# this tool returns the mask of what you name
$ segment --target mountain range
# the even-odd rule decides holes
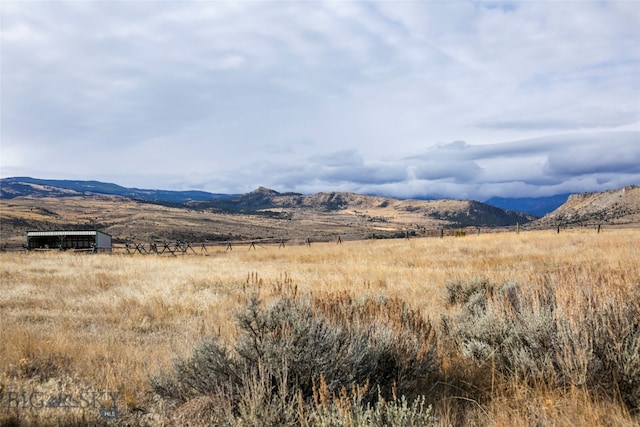
[[[566,202],[570,195],[571,194],[560,194],[555,196],[531,198],[533,197],[516,198],[493,197],[483,202],[504,209],[527,213],[533,215],[541,217],[556,209]]]
[[[613,226],[640,225],[640,187],[632,186],[600,193],[572,194],[556,209],[541,217],[472,200],[425,200],[403,199],[343,192],[323,192],[315,194],[283,193],[262,187],[245,194],[217,194],[200,191],[174,191],[133,189],[96,181],[43,180],[17,177],[0,179],[0,244],[21,245],[27,230],[96,229],[112,235],[115,242],[164,242],[173,241],[204,242],[254,240],[258,241],[329,240],[339,237],[350,239],[445,235],[516,226],[532,229],[602,225]],[[520,199],[531,207],[539,206],[544,202],[538,199]],[[502,205],[518,206],[518,201],[503,198]],[[564,196],[550,202],[559,203]]]
[[[0,199],[9,199],[26,196],[37,197],[62,197],[86,195],[113,195],[142,200],[181,203],[197,200],[208,200],[221,197],[230,197],[230,195],[193,190],[187,191],[153,190],[123,187],[116,184],[97,181],[39,179],[28,177],[12,177],[0,179]]]
[[[115,241],[180,241],[202,242],[257,239],[293,240],[298,239],[330,240],[339,236],[352,239],[401,237],[408,235],[423,235],[445,229],[458,229],[465,227],[502,227],[528,223],[537,218],[532,215],[503,209],[472,200],[406,200],[344,192],[325,192],[308,195],[296,193],[282,193],[262,187],[248,193],[240,195],[132,189],[95,181],[44,180],[17,177],[0,180],[0,200],[1,240],[22,241],[27,230],[76,229],[98,229],[113,236]]]
[[[17,197],[65,197],[85,195],[115,195],[143,201],[180,204],[198,202],[208,202],[212,205],[226,206],[231,209],[237,211],[247,202],[246,198],[240,200],[239,205],[231,200],[242,195],[215,193],[195,190],[181,191],[128,188],[116,184],[97,181],[39,179],[28,177],[13,177],[0,179],[0,199],[11,199]],[[562,205],[568,198],[570,194],[562,194],[549,197],[531,198],[510,198],[494,197],[485,201],[485,204],[506,210],[525,213],[531,215],[541,217]],[[281,193],[285,196],[290,195],[303,196],[296,193]]]

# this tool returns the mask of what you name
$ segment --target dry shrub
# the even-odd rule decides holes
[[[469,280],[455,280],[449,281],[446,285],[446,300],[449,305],[464,304],[469,301],[470,297],[476,294],[482,294],[482,291],[492,293],[494,289],[493,284],[489,282],[489,280],[485,278],[473,278]]]
[[[618,396],[635,412],[640,411],[640,295],[630,295],[624,300],[615,301],[608,299],[599,307],[595,315],[587,317],[585,326],[592,333],[593,357],[592,363],[587,366],[588,380],[593,386],[601,387],[610,394]]]
[[[547,285],[526,286],[516,283],[492,285],[483,280],[473,280],[465,284],[451,284],[447,286],[449,302],[460,306],[460,312],[453,316],[443,316],[444,331],[452,338],[463,355],[487,366],[495,367],[504,377],[532,384],[543,384],[554,387],[583,386],[596,394],[603,393],[623,401],[631,411],[637,411],[640,406],[640,296],[630,292],[608,293],[596,296],[592,288],[560,290]]]
[[[321,382],[320,386],[316,393],[313,410],[309,412],[308,423],[312,425],[327,426],[344,426],[357,427],[384,426],[403,427],[432,425],[436,421],[431,406],[426,404],[426,398],[422,395],[410,401],[404,396],[388,401],[381,397],[372,405],[362,403],[363,392],[367,390],[354,386],[349,393],[344,387],[339,395],[329,396],[326,384]]]
[[[228,350],[215,338],[210,338],[197,346],[191,356],[175,363],[173,372],[156,377],[152,381],[153,389],[163,397],[183,402],[202,396],[224,396],[225,402],[220,402],[225,414],[211,414],[213,418],[234,416],[251,425],[268,424],[296,424],[310,417],[330,417],[343,400],[338,399],[329,407],[320,404],[319,396],[344,396],[345,390],[358,389],[357,399],[359,410],[366,411],[372,403],[374,412],[390,417],[402,408],[416,416],[428,414],[425,407],[397,399],[407,395],[412,402],[422,392],[425,382],[434,382],[439,372],[435,331],[431,324],[399,300],[386,298],[354,300],[345,294],[317,297],[282,295],[267,307],[254,295],[236,318],[242,332],[232,350]],[[312,408],[326,408],[324,415]]]

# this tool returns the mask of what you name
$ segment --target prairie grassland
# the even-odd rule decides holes
[[[640,287],[640,229],[593,231],[544,231],[403,240],[378,240],[297,246],[221,249],[206,256],[90,255],[67,253],[0,253],[0,425],[55,425],[71,423],[104,423],[94,404],[79,408],[44,408],[39,399],[61,393],[86,397],[85,391],[117,391],[119,417],[109,423],[159,425],[170,423],[172,407],[152,392],[150,377],[171,369],[176,358],[187,357],[199,342],[212,335],[232,346],[240,333],[234,316],[255,292],[265,301],[277,297],[285,289],[316,296],[346,293],[356,298],[387,296],[397,297],[441,329],[441,316],[454,318],[462,309],[447,302],[446,286],[454,281],[467,282],[480,278],[495,284],[519,283],[532,289],[552,289],[557,305],[570,324],[579,331],[586,310],[607,305],[637,304]],[[443,338],[441,346],[443,388],[429,389],[438,425],[638,425],[640,418],[613,393],[595,393],[579,381],[554,383],[519,381],[482,361],[472,361]],[[36,392],[35,405],[21,395]]]

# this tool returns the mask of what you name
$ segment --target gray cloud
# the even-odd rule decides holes
[[[8,0],[2,3],[1,53],[2,102],[0,175],[33,175],[45,178],[106,179],[135,187],[201,188],[216,192],[244,192],[261,185],[296,191],[344,190],[386,193],[401,196],[487,197],[506,194],[535,195],[638,183],[640,56],[640,10],[631,2],[527,2],[494,4],[483,2],[101,2],[24,2]]]
[[[453,180],[456,182],[471,182],[478,177],[482,169],[474,161],[467,161],[463,159],[457,159],[453,156],[444,161],[439,161],[421,162],[413,167],[412,172],[416,179],[433,181],[438,180]]]
[[[550,156],[544,168],[545,173],[559,178],[581,176],[624,175],[640,174],[640,139],[636,135],[635,146],[621,141],[612,141],[600,146],[586,144],[582,146],[576,146],[572,149],[554,153]]]
[[[394,195],[403,197],[418,196],[433,196],[485,198],[493,196],[549,195],[567,191],[573,184],[581,191],[589,185],[595,190],[602,190],[617,185],[640,183],[640,132],[602,132],[598,134],[563,134],[526,140],[494,144],[474,145],[459,141],[432,147],[428,153],[399,160],[372,164],[364,161],[358,152],[338,152],[316,159],[310,159],[295,170],[286,169],[276,182],[280,186],[295,191],[337,184],[351,191],[361,191]],[[337,165],[331,159],[352,159]]]
[[[492,122],[482,123],[478,126],[487,128],[500,129],[544,130],[556,131],[561,130],[592,129],[617,127],[637,123],[640,119],[640,112],[632,110],[620,110],[613,108],[592,107],[588,108],[580,108],[574,106],[572,113],[567,113],[560,117],[552,116],[541,117],[537,118],[521,113],[519,118],[508,120],[503,119]]]
[[[358,185],[371,184],[378,185],[388,183],[401,182],[405,180],[407,175],[405,167],[401,165],[382,163],[368,164],[352,167],[339,167],[329,168],[323,167],[317,177],[325,182],[350,183]]]

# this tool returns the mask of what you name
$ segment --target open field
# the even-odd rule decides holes
[[[287,294],[322,296],[349,295],[355,299],[387,297],[399,299],[433,324],[438,338],[438,382],[417,387],[432,406],[435,425],[639,425],[637,387],[625,395],[622,384],[593,386],[586,376],[592,366],[572,354],[584,356],[598,342],[584,338],[592,315],[605,312],[620,317],[608,327],[627,322],[631,327],[622,336],[618,353],[623,354],[628,344],[639,345],[640,323],[640,229],[596,232],[592,230],[515,232],[458,237],[359,241],[278,247],[210,251],[209,256],[91,255],[67,253],[0,253],[0,425],[56,425],[74,422],[96,424],[166,425],[175,420],[176,404],[155,393],[149,379],[170,370],[176,357],[188,357],[199,342],[212,335],[231,347],[242,333],[234,316],[255,293],[267,303]],[[553,297],[554,314],[560,313],[572,335],[586,341],[565,342],[566,357],[551,362],[563,375],[540,379],[531,365],[517,375],[518,366],[500,370],[499,359],[474,360],[459,344],[467,336],[462,329],[464,308],[452,302],[451,283],[467,284],[479,279],[499,287],[504,284],[521,284],[520,304],[544,291]],[[46,408],[42,401],[62,393],[75,398],[81,408]],[[115,400],[119,416],[114,420],[101,419],[98,409]],[[626,380],[634,387],[640,380],[631,369]],[[499,307],[492,288],[487,307]],[[546,309],[533,304],[532,314]]]

